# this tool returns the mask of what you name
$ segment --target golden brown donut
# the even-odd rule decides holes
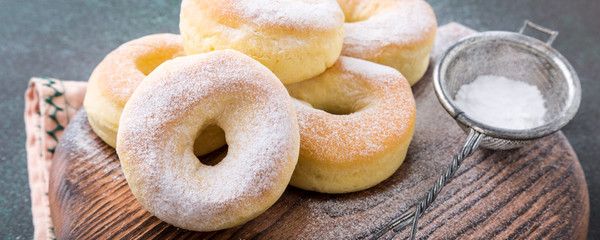
[[[293,105],[285,88],[272,72],[258,62],[233,49],[177,58],[163,63],[142,82],[126,104],[121,117],[117,140],[117,151],[125,177],[132,192],[143,207],[162,220],[181,228],[198,231],[213,231],[240,225],[261,214],[279,198],[287,186],[297,161],[299,146],[298,127]],[[204,127],[215,123],[225,131],[229,148],[226,157],[215,166],[203,165],[193,153],[194,141]]]
[[[204,0],[183,0],[181,7],[180,20],[180,30],[183,40],[184,50],[189,54],[203,53],[221,49],[234,49],[244,53],[265,65],[285,84],[301,81],[318,75],[335,62],[339,55],[343,44],[343,31],[344,15],[335,0],[282,0],[278,1],[266,0],[224,0],[220,1]]]
[[[424,0],[337,0],[345,15],[345,29],[344,44],[341,55],[363,59],[392,67],[399,70],[412,86],[424,75],[429,63],[429,54],[433,45],[437,27],[435,14],[429,5]]]
[[[286,86],[290,94],[294,99],[297,114],[301,140],[299,159],[290,184],[303,189],[327,193],[344,193],[362,190],[375,185],[391,176],[403,162],[414,131],[416,112],[415,103],[410,86],[404,77],[394,69],[383,65],[348,57],[340,57],[336,64],[317,77],[291,85]]]
[[[162,63],[170,59],[185,55],[179,35],[171,34],[154,34],[130,41],[120,46],[106,56],[93,72],[89,80],[88,87],[84,101],[84,106],[87,112],[90,124],[95,133],[109,145],[115,147],[119,120],[124,106],[134,91],[146,76]],[[208,126],[196,143],[195,152],[197,156],[206,154],[224,145],[225,141],[224,135],[221,129],[215,126]]]

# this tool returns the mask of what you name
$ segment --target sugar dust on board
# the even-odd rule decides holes
[[[539,89],[535,86],[524,82],[511,79],[502,76],[490,75],[483,75],[476,78],[473,82],[463,85],[458,91],[455,97],[455,104],[472,119],[484,124],[499,128],[520,130],[534,128],[544,124],[544,116],[547,110],[544,104],[545,101]]]

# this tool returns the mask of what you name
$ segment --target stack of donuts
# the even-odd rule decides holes
[[[108,54],[92,73],[84,102],[90,124],[95,133],[109,145],[116,148],[129,187],[142,206],[162,220],[181,228],[199,231],[213,231],[243,224],[265,211],[281,196],[288,184],[302,189],[326,193],[347,193],[369,188],[391,176],[403,162],[413,134],[416,110],[410,86],[422,77],[427,67],[437,25],[433,10],[422,0],[232,0],[182,0],[180,17],[180,34],[154,34],[127,42]],[[226,157],[213,167],[201,163],[197,157],[211,152],[225,145],[229,146]]]

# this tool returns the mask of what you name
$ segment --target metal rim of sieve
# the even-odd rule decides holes
[[[580,103],[581,95],[581,91],[579,79],[575,71],[568,61],[556,50],[550,46],[557,33],[553,34],[548,41],[545,43],[535,38],[524,35],[520,33],[500,31],[490,31],[476,34],[465,38],[456,43],[447,50],[441,57],[433,72],[433,79],[435,92],[441,104],[450,115],[461,125],[466,127],[465,130],[471,129],[490,137],[512,141],[517,140],[531,140],[538,139],[553,133],[559,130],[564,126],[573,118],[577,111]],[[442,83],[446,81],[450,81],[453,79],[446,79],[445,73],[448,67],[456,58],[461,52],[476,44],[494,44],[500,42],[508,42],[527,50],[531,54],[535,53],[539,56],[543,56],[557,68],[566,82],[568,94],[564,107],[560,113],[550,121],[538,127],[520,130],[499,128],[491,126],[468,117],[461,109],[454,105],[453,96],[449,96]]]

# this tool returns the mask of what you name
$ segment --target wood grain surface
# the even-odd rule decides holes
[[[393,176],[371,189],[355,193],[334,195],[308,192],[290,186],[270,209],[255,219],[239,227],[215,232],[194,232],[176,228],[160,220],[142,208],[130,191],[124,178],[115,150],[98,138],[91,129],[83,109],[78,113],[67,128],[56,152],[51,170],[49,192],[51,212],[56,234],[59,239],[245,239],[363,239],[369,237],[395,218],[413,210],[418,200],[425,196],[426,192],[445,169],[466,138],[465,134],[439,104],[433,91],[430,68],[426,76],[413,89],[417,104],[417,123],[414,136],[405,162]],[[589,205],[587,188],[582,170],[575,154],[563,134],[558,132],[531,145],[516,150],[496,151],[481,149],[465,160],[461,168],[420,220],[418,239],[585,239],[589,220]],[[460,25],[451,24],[440,28],[432,56],[432,65],[444,49],[461,37],[473,32]],[[409,234],[409,227],[401,231],[385,234],[384,239],[407,239]],[[207,159],[217,159],[226,154],[226,147],[210,155]]]

